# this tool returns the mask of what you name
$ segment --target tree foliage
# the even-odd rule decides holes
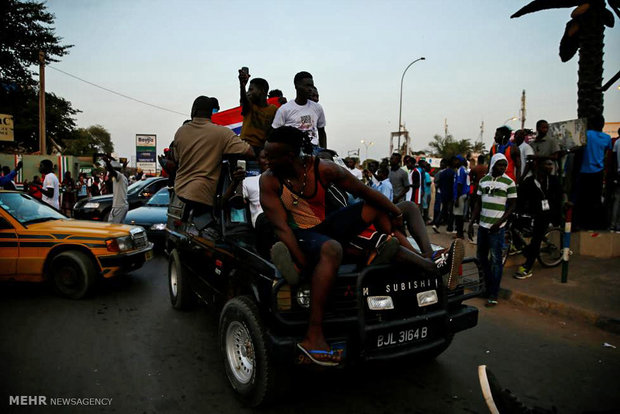
[[[603,74],[603,58],[604,36],[605,27],[613,28],[614,24],[614,15],[606,6],[610,7],[620,19],[620,0],[563,0],[533,0],[510,17],[517,18],[526,14],[551,9],[575,7],[571,14],[571,18],[566,25],[564,33],[559,46],[559,54],[562,62],[569,61],[579,50],[578,89],[578,118],[589,118],[602,115],[604,101],[602,84]]]
[[[55,35],[53,25],[55,16],[46,10],[44,2],[22,2],[15,0],[2,0],[0,8],[0,79],[6,84],[15,84],[23,87],[35,85],[34,72],[29,68],[39,64],[39,51],[45,52],[45,59],[46,63],[59,61],[55,58],[65,56],[72,45],[60,45],[62,38]]]
[[[32,88],[20,88],[0,87],[0,113],[13,114],[15,142],[19,144],[29,152],[33,152],[39,150],[39,133],[38,92]],[[52,93],[46,93],[46,129],[47,145],[48,149],[53,141],[62,147],[67,140],[71,138],[76,126],[74,116],[80,111],[73,108],[70,102]],[[5,147],[13,143],[4,143]]]
[[[485,151],[485,145],[481,142],[472,143],[470,139],[466,139],[456,140],[451,134],[444,137],[438,135],[434,135],[433,140],[428,144],[433,154],[442,158],[448,158],[457,155],[465,155],[470,152],[477,152],[481,153]]]
[[[102,125],[95,125],[87,128],[79,128],[74,131],[73,138],[69,141],[65,141],[66,145],[64,153],[79,156],[92,155],[96,153],[112,153],[114,150],[110,134]]]

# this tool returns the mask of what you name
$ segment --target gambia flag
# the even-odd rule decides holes
[[[241,106],[240,106],[218,112],[212,115],[212,122],[215,124],[227,127],[235,132],[235,134],[240,135],[243,119],[241,112]],[[281,99],[277,97],[267,99],[268,103],[280,107],[279,99]]]

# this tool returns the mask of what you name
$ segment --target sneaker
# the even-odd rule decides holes
[[[285,280],[291,285],[297,285],[300,280],[300,276],[289,251],[286,245],[282,242],[278,240],[271,249],[271,256],[273,264],[280,272]]]
[[[520,266],[518,270],[514,275],[514,278],[522,280],[531,277],[533,274],[531,270],[532,269],[527,269],[523,266]]]
[[[449,290],[454,290],[458,283],[458,278],[461,265],[464,255],[464,250],[463,241],[460,239],[455,239],[451,244],[450,248],[441,251],[437,251],[433,257],[433,259],[437,267],[438,273],[444,277],[444,285],[448,287]]]
[[[498,300],[496,299],[488,299],[487,304],[486,302],[485,307],[494,307],[498,305]]]
[[[432,227],[433,231],[437,234],[441,233],[440,232],[437,226],[433,224]]]

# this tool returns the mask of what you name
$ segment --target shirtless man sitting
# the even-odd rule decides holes
[[[274,130],[268,139],[265,148],[269,169],[260,176],[260,198],[264,211],[278,237],[286,246],[300,272],[311,277],[310,319],[305,338],[296,346],[314,363],[325,366],[335,366],[341,362],[341,355],[331,350],[324,336],[322,325],[326,300],[342,260],[344,245],[372,223],[381,233],[394,234],[394,229],[402,226],[402,213],[392,202],[379,192],[368,187],[340,166],[311,156],[301,155],[302,146],[307,153],[312,150],[304,133],[292,127],[281,127]],[[401,246],[395,260],[413,265],[424,272],[438,274],[448,273],[450,281],[456,279],[464,253],[462,242],[457,239],[437,263]],[[330,183],[364,201],[346,207],[326,216],[325,199],[326,190]]]

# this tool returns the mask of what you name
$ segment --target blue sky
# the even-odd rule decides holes
[[[47,7],[56,17],[56,33],[74,48],[54,67],[129,96],[188,115],[193,99],[200,94],[218,97],[222,109],[238,105],[237,69],[248,65],[253,76],[267,78],[271,88],[280,88],[289,99],[294,99],[293,76],[303,69],[313,74],[326,115],[328,146],[343,154],[360,147],[362,158],[366,157],[362,139],[376,143],[368,149],[368,156],[377,158],[388,154],[390,132],[398,128],[400,78],[406,66],[417,57],[427,57],[410,68],[404,78],[402,119],[413,138],[413,149],[425,149],[434,134],[443,134],[446,117],[449,133],[458,138],[478,139],[481,121],[485,123],[484,141],[490,145],[495,128],[519,113],[521,90],[527,93],[527,127],[533,128],[537,119],[544,118],[551,122],[577,118],[577,56],[567,63],[561,63],[557,50],[571,9],[545,11],[511,20],[509,16],[527,2],[515,1],[309,1],[136,1],[48,0]],[[101,124],[110,132],[119,156],[135,156],[135,133],[157,133],[159,151],[166,147],[186,117],[133,102],[85,84],[49,68],[46,73],[46,89],[71,101],[82,113],[77,116],[78,127]],[[606,30],[604,81],[620,70],[620,22],[616,21],[616,28]],[[605,116],[608,121],[620,121],[620,91],[617,83],[605,93]],[[518,122],[512,121],[508,124],[517,128]]]

